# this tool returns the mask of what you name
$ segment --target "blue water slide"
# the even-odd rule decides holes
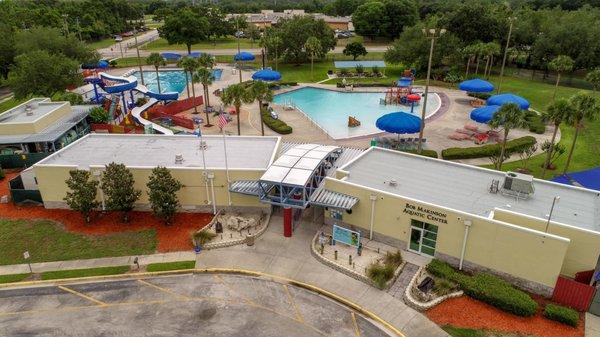
[[[118,93],[134,89],[137,87],[137,78],[133,76],[126,77],[116,76],[110,75],[102,72],[98,75],[104,80],[112,81],[117,83],[112,85],[100,84],[103,90],[110,94]]]

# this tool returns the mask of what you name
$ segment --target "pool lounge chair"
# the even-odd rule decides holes
[[[447,137],[452,140],[462,141],[467,140],[472,138],[470,136],[463,133],[458,133],[456,132],[452,134]]]

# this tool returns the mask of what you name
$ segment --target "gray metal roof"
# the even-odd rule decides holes
[[[364,149],[341,146],[339,147],[343,150],[338,158],[333,164],[332,168],[327,171],[327,175],[333,177],[338,168],[343,166],[360,155],[361,153],[365,151]],[[284,153],[290,149],[298,145],[307,144],[303,142],[282,142],[281,149],[280,153]]]
[[[338,208],[346,210],[350,210],[359,200],[359,199],[353,196],[348,195],[333,191],[325,189],[318,190],[311,196],[310,203],[315,205],[327,207]]]
[[[379,190],[480,216],[487,217],[495,207],[543,219],[547,218],[555,195],[561,197],[553,212],[552,220],[558,222],[585,229],[600,232],[600,193],[593,191],[536,179],[534,179],[535,192],[527,199],[517,199],[506,195],[489,193],[489,188],[493,180],[503,181],[505,173],[447,161],[427,158],[379,148],[371,148],[368,152],[342,169],[349,172],[346,181]],[[397,184],[390,184],[390,180],[395,180]]]
[[[200,138],[193,135],[130,135],[108,134],[90,134],[41,161],[35,165],[72,165],[86,168],[92,165],[104,165],[114,162],[121,163],[131,167],[150,167],[163,166],[171,168],[204,168],[203,155],[200,146]],[[233,169],[249,169],[264,170],[269,166],[279,143],[279,137],[241,136],[226,136],[228,168]],[[201,137],[206,145],[204,152],[207,169],[225,169],[225,159],[223,136],[211,135]],[[175,164],[175,155],[182,155],[183,163]]]
[[[95,105],[84,105],[82,106],[72,106],[72,113],[61,118],[54,123],[43,130],[39,133],[33,134],[2,135],[0,135],[0,144],[15,144],[39,142],[52,142],[56,140],[82,120],[88,115],[89,111]]]
[[[239,180],[231,183],[229,190],[232,192],[249,195],[260,196],[260,188],[257,180]]]

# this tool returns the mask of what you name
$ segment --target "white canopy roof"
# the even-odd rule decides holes
[[[310,179],[315,171],[329,154],[340,148],[333,146],[327,146],[312,144],[299,144],[288,150],[273,163],[264,173],[260,180],[265,182],[282,183],[288,185],[304,186]]]

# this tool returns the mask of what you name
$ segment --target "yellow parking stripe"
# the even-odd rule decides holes
[[[144,280],[140,279],[137,281],[147,286],[149,286],[156,289],[169,294],[176,297],[181,298],[188,300],[192,299],[191,298],[187,296],[177,293],[169,289],[162,287],[156,285],[148,282]]]
[[[221,283],[226,287],[227,287],[229,291],[242,299],[248,303],[257,306],[261,307],[251,299],[243,295],[231,287],[220,275],[216,274],[213,277]]]
[[[354,312],[350,312],[351,314],[353,325],[356,337],[361,337],[361,334],[359,329],[357,323],[356,317]]]
[[[98,305],[102,306],[106,306],[107,305],[106,303],[91,297],[82,293],[78,292],[74,290],[61,285],[59,285],[58,288],[62,290],[70,293],[83,298],[90,301],[95,303]]]
[[[282,285],[294,310],[296,314],[297,320],[301,322],[304,322],[303,316],[301,314],[289,290],[287,285],[284,284]]]

